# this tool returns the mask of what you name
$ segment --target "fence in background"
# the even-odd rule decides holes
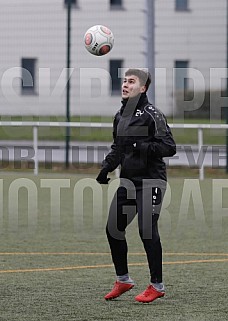
[[[112,123],[106,123],[84,122],[44,122],[14,121],[0,121],[0,127],[31,127],[33,132],[33,138],[34,160],[34,175],[38,175],[39,169],[39,163],[38,152],[39,144],[38,129],[42,127],[57,127],[68,128],[66,127],[72,128],[76,127],[77,128],[112,128]],[[181,129],[197,129],[198,133],[198,142],[197,147],[198,153],[200,156],[203,146],[203,132],[205,129],[224,130],[228,130],[228,124],[170,124],[170,128]],[[204,169],[205,165],[203,160],[202,162],[197,162],[199,165],[199,179],[202,180],[204,179]]]

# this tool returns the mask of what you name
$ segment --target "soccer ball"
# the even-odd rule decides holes
[[[97,25],[90,27],[86,32],[84,37],[84,41],[85,47],[91,54],[98,56],[102,56],[108,53],[112,49],[114,42],[114,37],[112,31],[108,28],[102,25]]]

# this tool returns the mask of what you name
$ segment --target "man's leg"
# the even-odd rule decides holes
[[[136,297],[136,300],[142,302],[151,302],[158,297],[164,296],[164,287],[162,281],[162,248],[158,228],[158,222],[164,191],[158,188],[154,188],[150,189],[139,190],[137,193],[138,219],[140,237],[141,237],[147,257],[150,273],[150,284],[148,288],[143,293]],[[152,288],[155,287],[155,290]]]
[[[110,207],[108,220],[106,228],[106,232],[111,251],[112,258],[115,268],[117,275],[123,275],[128,273],[127,260],[127,255],[128,249],[126,240],[125,236],[126,232],[125,233],[126,228],[134,218],[136,214],[136,203],[135,198],[132,198],[132,196],[127,189],[123,187],[119,187],[115,194]]]
[[[141,238],[145,249],[145,250],[147,257],[148,262],[150,271],[150,279],[151,283],[162,283],[162,248],[159,234],[158,229],[158,223],[157,223],[159,216],[159,214],[153,214],[153,216],[152,221],[153,219],[152,228],[152,235],[153,235],[152,239],[144,239],[142,234]]]
[[[108,220],[107,224],[106,229],[107,236],[111,251],[112,258],[114,265],[117,279],[111,292],[108,293],[105,297],[106,300],[114,299],[130,289],[134,286],[133,280],[129,277],[128,272],[127,255],[128,249],[126,240],[125,235],[125,230],[128,224],[132,221],[136,214],[136,210],[135,193],[130,193],[127,189],[123,187],[119,187],[112,201],[110,208]]]

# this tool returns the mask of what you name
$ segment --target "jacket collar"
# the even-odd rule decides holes
[[[148,99],[146,93],[141,93],[143,94],[137,95],[137,96],[132,98],[122,99],[121,104],[122,102],[122,106],[120,110],[120,114],[122,115],[124,110],[124,115],[132,115],[132,111],[133,113],[136,109],[140,109],[141,110],[144,106],[148,104]]]

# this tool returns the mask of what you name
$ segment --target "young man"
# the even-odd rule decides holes
[[[128,274],[127,251],[127,244],[125,236],[125,230],[138,212],[138,220],[139,232],[147,257],[150,274],[150,283],[146,290],[135,297],[136,302],[151,302],[157,298],[164,296],[165,292],[162,280],[162,249],[158,229],[158,220],[166,185],[166,168],[163,158],[173,156],[176,152],[176,146],[169,127],[163,114],[149,102],[146,93],[151,82],[151,76],[147,71],[140,69],[128,69],[125,75],[122,87],[122,106],[115,116],[113,126],[113,142],[111,150],[102,163],[102,168],[97,178],[99,184],[107,184],[110,179],[106,176],[120,165],[120,185],[115,194],[110,207],[106,230],[107,236],[116,273],[116,281],[112,290],[105,296],[106,300],[114,299],[134,287],[134,282]]]

